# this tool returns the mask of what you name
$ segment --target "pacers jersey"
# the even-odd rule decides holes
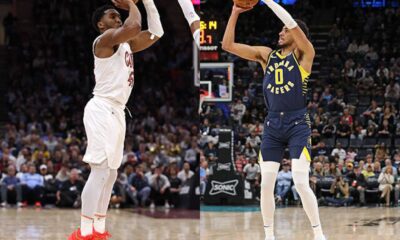
[[[263,92],[267,110],[271,112],[288,112],[306,108],[306,103],[307,85],[309,74],[299,64],[293,52],[284,57],[276,50],[271,52],[265,72],[263,83]]]
[[[129,43],[123,43],[119,44],[117,51],[111,56],[107,58],[98,58],[94,53],[94,47],[100,36],[93,42],[94,65],[95,85],[92,95],[107,98],[120,104],[125,105],[129,99],[134,83],[134,70],[133,55]]]

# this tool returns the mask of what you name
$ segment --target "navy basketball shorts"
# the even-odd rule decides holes
[[[265,120],[259,159],[259,161],[272,161],[280,163],[283,157],[285,149],[289,148],[290,157],[293,159],[299,159],[302,154],[304,154],[307,160],[311,161],[310,153],[311,147],[311,128],[309,116],[306,109],[290,112],[269,112]]]

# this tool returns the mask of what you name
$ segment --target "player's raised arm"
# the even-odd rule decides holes
[[[178,2],[190,27],[194,39],[197,46],[200,47],[200,19],[195,10],[193,4],[191,0],[178,0]]]
[[[241,8],[234,5],[232,9],[232,12],[227,25],[223,39],[222,44],[222,48],[226,51],[248,60],[256,61],[260,63],[264,70],[267,64],[268,57],[272,50],[272,49],[268,47],[258,46],[252,46],[235,42],[235,30],[237,21],[240,14],[251,9],[251,8],[247,9]]]
[[[105,31],[102,36],[98,41],[97,46],[98,48],[107,47],[113,47],[121,43],[131,40],[136,37],[141,30],[141,14],[133,0],[112,0],[115,6],[119,8],[129,10],[129,15],[123,24],[121,23],[120,16],[118,12],[114,10],[109,10],[111,15],[111,17],[116,23],[114,24],[119,24],[119,28],[112,28]],[[99,23],[99,29],[102,27],[101,24],[105,24],[100,22]],[[106,24],[112,24],[111,22]]]
[[[315,51],[313,46],[303,31],[298,25],[297,23],[287,11],[281,6],[277,3],[272,0],[262,0],[276,15],[284,24],[288,29],[293,36],[295,42],[298,50],[302,56],[302,60],[301,64],[306,71],[311,72],[312,63],[315,56]]]
[[[148,29],[139,33],[136,37],[129,42],[132,51],[137,52],[141,51],[153,45],[156,41],[162,37],[164,33],[159,14],[153,0],[142,0],[145,7],[147,15]]]

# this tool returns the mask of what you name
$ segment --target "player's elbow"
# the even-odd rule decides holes
[[[222,49],[228,52],[232,51],[233,45],[234,44],[223,42],[222,43]]]

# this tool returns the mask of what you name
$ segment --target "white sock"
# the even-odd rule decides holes
[[[95,216],[93,224],[95,231],[100,233],[104,233],[105,231],[106,216],[102,216],[96,215]]]
[[[188,22],[189,26],[195,21],[201,20],[195,11],[191,0],[178,0],[179,5],[180,5],[185,17]]]
[[[81,229],[80,229],[82,237],[83,236],[87,236],[92,234],[93,232],[93,219],[91,219],[87,217],[81,216]]]
[[[272,224],[268,226],[266,225],[264,225],[264,230],[266,238],[267,237],[273,237],[274,235],[274,229],[273,222]]]
[[[322,229],[321,224],[313,226],[312,226],[315,238],[316,237],[321,237],[323,236],[323,232]]]

